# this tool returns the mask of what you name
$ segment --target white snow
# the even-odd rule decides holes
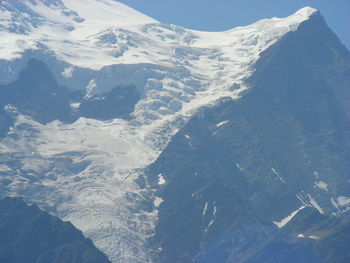
[[[209,223],[205,230],[206,233],[210,227],[211,227],[214,222],[214,219],[212,219]]]
[[[350,198],[345,196],[340,196],[337,198],[337,202],[339,206],[345,206],[350,205]]]
[[[14,107],[16,106],[10,104],[6,104],[4,107],[4,110],[9,113],[17,113],[18,111],[17,107]]]
[[[294,211],[288,216],[284,218],[280,221],[273,221],[273,222],[278,228],[282,228],[296,215],[297,215],[298,212],[305,208],[305,206],[301,206],[301,207]]]
[[[315,239],[315,240],[319,239],[319,237],[315,235],[310,235],[306,236],[303,234],[298,234],[297,237],[300,238],[304,238]]]
[[[350,208],[350,198],[345,196],[340,196],[336,198],[337,199],[331,198],[331,202],[334,207],[340,212],[345,212],[349,210]]]
[[[86,94],[84,98],[84,99],[88,99],[92,97],[94,93],[94,90],[97,88],[96,81],[97,80],[93,79],[91,80],[90,80],[86,88]]]
[[[308,206],[307,202],[303,196],[303,195],[299,193],[300,194],[296,194],[296,196],[299,200],[304,206]]]
[[[240,164],[239,163],[236,163],[236,167],[241,171],[245,170],[240,166]]]
[[[319,239],[319,237],[315,235],[309,235],[309,237],[307,238],[312,239]]]
[[[163,201],[164,200],[159,197],[155,197],[154,204],[154,205],[157,209]]]
[[[74,67],[67,67],[67,69],[66,67],[62,73],[62,77],[63,76],[66,78],[71,78],[73,75],[74,71]]]
[[[204,207],[202,215],[204,216],[206,213],[208,206],[208,202],[206,202]]]
[[[323,209],[322,209],[314,198],[311,198],[313,197],[309,194],[307,194],[307,195],[309,199],[310,204],[322,214],[324,214],[324,213]]]
[[[309,18],[310,16],[314,15],[317,11],[318,10],[308,7],[304,7],[291,16],[288,17],[282,21],[280,21],[276,23],[276,27],[288,27],[291,31],[295,31],[298,27],[299,24],[301,20],[305,20]]]
[[[224,125],[230,121],[228,120],[224,121],[223,121],[216,124],[217,129],[218,128]]]
[[[212,218],[207,226],[204,230],[204,232],[207,232],[209,229],[213,224],[215,220],[215,218],[217,211],[216,203],[214,200],[213,205],[213,209]],[[204,207],[203,213],[203,217],[206,214],[208,206],[208,205],[207,201]]]
[[[162,175],[163,174],[159,174],[158,177],[158,185],[163,185],[167,182],[166,181]]]
[[[327,183],[324,183],[326,182],[319,180],[321,181],[317,181],[314,183],[314,187],[315,187],[321,190],[328,192],[328,187]]]
[[[280,175],[274,168],[271,168],[272,172],[276,175],[277,175],[277,176],[283,183],[287,183],[285,181]]]
[[[72,103],[71,102],[70,107],[74,109],[78,109],[80,107],[80,103]]]
[[[215,216],[217,212],[217,208],[215,204],[213,210],[213,216]]]

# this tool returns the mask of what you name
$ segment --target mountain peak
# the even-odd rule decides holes
[[[311,19],[314,15],[319,14],[318,10],[311,7],[305,7],[300,9],[293,14],[284,18],[273,18],[266,21],[270,22],[274,22],[276,28],[288,28],[288,31],[296,31],[302,23],[306,21]],[[266,20],[260,20],[265,22]]]
[[[311,7],[305,7],[298,10],[298,11],[294,13],[294,15],[303,16],[303,17],[307,17],[307,18],[312,16],[320,12],[316,9]]]

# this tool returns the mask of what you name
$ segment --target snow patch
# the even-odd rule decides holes
[[[212,219],[209,223],[205,230],[206,233],[210,227],[211,227],[214,222],[214,219]]]
[[[225,120],[225,121],[220,122],[216,124],[217,129],[218,128],[224,125],[229,122],[229,120]]]
[[[236,164],[237,169],[239,169],[241,171],[245,170],[239,165],[241,164],[237,163]]]
[[[347,211],[349,209],[350,202],[350,198],[345,196],[340,196],[335,199],[333,198],[331,198],[331,202],[333,206],[337,209],[339,210],[337,211],[343,212]]]
[[[314,183],[314,187],[315,187],[321,190],[328,192],[328,185],[323,181],[317,181]]]
[[[167,182],[166,181],[162,175],[163,174],[159,174],[158,177],[158,185],[163,185]]]
[[[309,235],[309,237],[307,238],[312,239],[319,239],[319,237],[315,235]]]
[[[215,216],[217,212],[217,208],[215,204],[213,210],[213,216]]]
[[[208,206],[208,202],[206,202],[204,207],[202,215],[205,216]]]
[[[345,196],[340,196],[337,198],[337,202],[339,206],[346,206],[350,204],[350,198]]]
[[[282,228],[296,215],[297,215],[298,212],[305,208],[305,206],[301,206],[301,207],[294,211],[288,216],[284,218],[280,221],[273,221],[273,222],[278,228]]]
[[[276,175],[277,175],[277,176],[283,183],[287,183],[285,181],[280,175],[274,168],[271,168],[272,172]]]
[[[156,208],[158,208],[160,205],[164,200],[163,199],[159,197],[155,197],[155,199],[153,203]]]
[[[293,15],[298,15],[302,16],[306,18],[308,18],[313,15],[315,15],[318,11],[317,9],[310,7],[305,7],[300,9]]]
[[[67,78],[71,78],[73,75],[74,71],[74,67],[67,67],[67,69],[66,67],[62,73],[61,73],[63,77]]]
[[[91,80],[90,80],[86,88],[86,96],[85,94],[84,99],[88,99],[92,97],[93,95],[94,89],[96,89],[97,85],[96,86],[96,81],[97,80],[93,79]]]
[[[306,236],[303,234],[298,234],[297,236],[298,238],[302,238],[315,239],[315,240],[319,239],[319,237],[315,235],[310,235]]]
[[[7,104],[4,106],[4,110],[9,113],[12,114],[17,114],[18,112],[18,108],[11,104]]]
[[[70,106],[72,109],[78,109],[80,107],[80,103],[71,103]]]
[[[322,214],[324,214],[324,211],[323,210],[316,201],[310,194],[307,194],[307,195],[309,199],[310,204]]]
[[[207,226],[204,231],[205,232],[209,231],[208,230],[213,224],[215,220],[214,221],[217,211],[216,203],[214,200],[213,205],[213,209],[212,218]],[[206,202],[203,213],[203,217],[205,215],[207,210],[208,206],[207,202]]]

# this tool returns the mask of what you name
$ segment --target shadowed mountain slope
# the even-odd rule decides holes
[[[80,231],[75,228],[71,223],[62,221],[56,217],[51,216],[34,205],[28,207],[20,198],[10,198],[8,197],[0,201],[0,262],[13,263],[42,263],[46,262],[59,263],[107,263],[109,262],[105,255],[95,248],[91,240],[85,238]]]

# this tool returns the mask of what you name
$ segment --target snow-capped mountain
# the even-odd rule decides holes
[[[310,81],[306,84],[323,86],[324,82],[339,88],[334,88],[336,99],[329,107],[340,108],[339,112],[330,111],[329,115],[345,112],[345,117],[335,124],[330,117],[312,120],[315,125],[325,122],[330,123],[325,130],[312,131],[307,136],[299,130],[285,136],[295,144],[305,144],[323,134],[333,134],[332,130],[341,131],[344,146],[349,142],[348,132],[349,112],[349,61],[349,53],[331,33],[317,10],[307,7],[286,18],[265,19],[248,26],[235,28],[224,32],[201,32],[159,22],[115,1],[109,0],[0,0],[0,133],[2,137],[0,143],[0,196],[18,195],[65,220],[70,221],[88,237],[114,262],[154,262],[149,247],[149,239],[160,240],[162,256],[169,260],[168,244],[164,244],[163,236],[172,236],[161,224],[167,217],[166,212],[183,213],[181,206],[173,207],[158,188],[170,187],[175,193],[179,188],[163,169],[162,159],[172,160],[168,167],[184,165],[176,157],[188,158],[193,152],[179,153],[170,147],[195,119],[206,120],[210,114],[208,108],[216,112],[226,100],[250,105],[248,115],[262,103],[268,104],[260,109],[268,115],[273,108],[278,113],[286,113],[276,101],[283,101],[293,87],[279,79],[278,85],[287,87],[278,89],[277,84],[264,76],[274,77],[272,69],[285,69],[285,78],[301,78],[301,72],[289,74],[292,68],[299,68],[298,62],[280,54],[287,54],[290,46],[297,46],[296,53],[308,44],[316,44],[306,37],[316,32],[321,44],[319,48],[296,57],[305,58],[305,63],[318,64],[311,60],[320,55],[319,64],[329,78]],[[279,205],[269,219],[269,228],[282,226],[302,207],[311,206],[323,213],[345,213],[350,207],[348,184],[349,176],[342,160],[348,156],[347,148],[339,150],[337,145],[333,158],[341,168],[329,171],[336,180],[330,179],[318,169],[304,171],[293,184],[303,184],[303,180],[310,180],[308,187],[293,187],[288,190],[288,198],[293,195],[293,200]],[[281,171],[284,162],[295,162],[285,156],[269,167],[260,168],[259,164],[270,160],[260,159],[251,152],[256,146],[265,155],[263,148],[272,142],[265,129],[259,126],[248,128],[258,133],[257,137],[240,137],[240,131],[231,126],[230,122],[239,123],[234,117],[258,123],[256,119],[249,119],[242,108],[236,107],[240,114],[229,107],[221,116],[215,116],[216,123],[206,122],[199,124],[197,134],[185,134],[186,145],[192,149],[196,145],[191,138],[201,141],[202,129],[210,130],[214,136],[229,127],[228,134],[235,133],[240,142],[250,140],[252,148],[237,158],[238,153],[229,151],[235,158],[235,172],[257,167],[259,173],[251,169],[253,179],[266,172],[267,176],[281,181],[272,188],[281,191],[289,181]],[[305,113],[318,116],[315,112],[307,111],[307,102],[300,104],[300,117]],[[296,165],[287,172],[302,170],[301,161],[296,159]],[[281,124],[288,114],[270,118]],[[215,205],[200,200],[213,214]],[[206,254],[196,248],[188,253],[193,259],[196,253]],[[272,125],[280,128],[273,133],[276,137],[286,126]],[[322,71],[311,71],[307,67],[304,74],[318,74]],[[324,168],[332,162],[324,157]],[[258,164],[249,161],[253,156],[259,160]],[[316,94],[305,92],[310,100]],[[260,90],[262,94],[252,96],[256,90]],[[321,97],[328,97],[326,88]],[[313,153],[300,150],[301,155]],[[170,152],[175,157],[164,157]],[[297,37],[302,34],[306,42]],[[207,228],[216,224],[208,222]],[[320,105],[327,105],[322,99]]]

